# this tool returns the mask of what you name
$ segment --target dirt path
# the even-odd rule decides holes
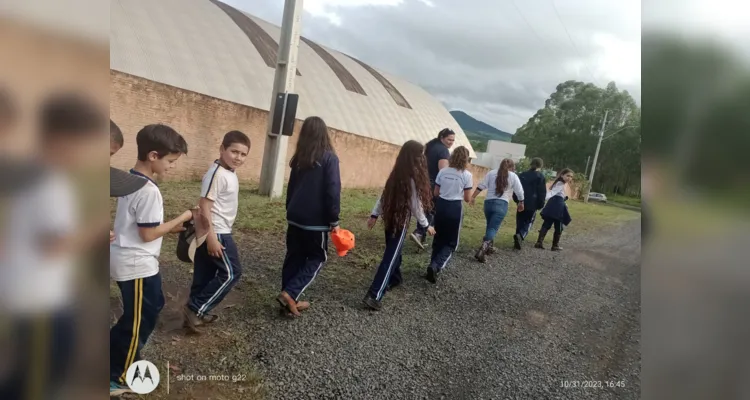
[[[366,311],[360,303],[374,271],[358,269],[342,261],[331,262],[306,294],[314,306],[301,318],[291,321],[279,315],[273,297],[278,286],[279,254],[274,245],[242,244],[262,249],[245,257],[256,266],[246,272],[246,278],[225,303],[231,307],[220,310],[223,319],[197,339],[168,331],[175,326],[169,317],[175,309],[165,311],[164,324],[144,356],[164,366],[170,361],[170,396],[160,384],[160,398],[231,399],[322,399],[326,398],[389,399],[638,399],[639,393],[640,347],[640,220],[622,226],[563,240],[564,253],[526,248],[519,253],[504,248],[483,266],[464,253],[459,255],[435,286],[422,279],[423,265],[407,265],[404,271],[405,284],[387,295],[381,313]],[[175,274],[176,267],[165,281],[165,290],[174,305],[181,301],[178,287],[188,283],[189,269]],[[196,382],[203,375],[208,381]]]

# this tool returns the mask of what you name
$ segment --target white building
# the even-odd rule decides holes
[[[488,141],[487,152],[481,153],[477,151],[477,157],[471,161],[473,164],[486,167],[492,169],[498,168],[502,160],[506,158],[510,158],[516,163],[525,157],[525,153],[526,145],[502,141],[492,140]]]

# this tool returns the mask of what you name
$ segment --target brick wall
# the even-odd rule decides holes
[[[110,117],[122,128],[125,139],[125,147],[112,158],[112,165],[123,169],[132,167],[136,159],[135,135],[140,128],[147,124],[159,122],[172,126],[185,137],[188,143],[188,155],[180,159],[177,165],[166,179],[182,180],[199,179],[217,156],[221,140],[225,132],[236,129],[244,132],[251,138],[252,147],[245,165],[237,171],[240,180],[255,182],[259,181],[266,130],[268,112],[151,81],[116,71],[110,71]],[[342,183],[343,187],[382,187],[390,172],[400,147],[395,145],[336,130],[331,128],[331,139],[340,159]],[[287,161],[293,156],[297,136],[302,122],[298,120],[295,125],[295,134],[290,138]],[[488,169],[471,165],[476,183],[483,178]],[[285,172],[288,179],[288,167]]]

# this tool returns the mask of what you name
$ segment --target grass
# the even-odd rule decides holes
[[[341,226],[355,233],[357,244],[353,257],[364,263],[377,263],[383,249],[382,228],[380,224],[371,231],[366,228],[366,221],[380,190],[358,189],[346,189],[342,191],[341,204]],[[240,192],[240,202],[238,215],[235,225],[235,230],[249,235],[266,235],[272,238],[282,239],[286,228],[284,199],[271,199],[258,195],[257,186],[245,186]],[[615,224],[639,217],[639,213],[593,203],[587,204],[577,201],[569,201],[568,205],[573,221],[566,233],[573,234]],[[186,209],[193,207],[197,202],[197,195],[200,190],[200,182],[171,182],[160,185],[165,204],[165,218],[173,218]],[[461,245],[458,252],[469,252],[480,243],[484,234],[485,222],[480,196],[475,206],[466,206],[466,212],[461,234]],[[509,213],[501,227],[496,246],[510,246],[515,228],[515,222],[513,218],[515,207],[511,206]],[[405,264],[409,264],[412,259],[405,254]],[[164,247],[171,248],[171,243],[166,242]],[[164,255],[168,257],[174,257],[173,253]],[[538,218],[535,228],[541,223]]]
[[[255,400],[266,397],[266,388],[255,361],[247,356],[253,353],[253,336],[260,334],[276,308],[272,300],[277,293],[276,279],[284,254],[284,239],[286,227],[284,199],[269,199],[259,195],[256,186],[243,184],[240,193],[239,213],[235,223],[234,236],[244,263],[253,270],[228,296],[224,302],[234,307],[225,311],[220,328],[214,328],[213,334],[196,339],[179,335],[164,328],[149,341],[145,355],[150,360],[158,363],[163,377],[172,373],[172,391],[168,396],[162,384],[149,398],[161,399],[188,398],[241,399]],[[347,189],[342,192],[341,207],[342,227],[352,231],[356,237],[356,248],[345,257],[330,257],[328,264],[321,273],[328,298],[366,289],[381,258],[384,247],[382,223],[371,230],[367,229],[366,222],[380,190]],[[164,238],[160,260],[166,304],[160,318],[175,314],[181,303],[180,292],[186,290],[192,275],[191,265],[176,260],[176,235],[169,235]],[[575,234],[639,218],[639,213],[605,205],[568,201],[573,222],[564,234]],[[165,220],[171,219],[197,204],[200,182],[167,182],[160,185],[165,204]],[[460,240],[459,253],[471,253],[481,241],[485,227],[481,196],[475,206],[467,206]],[[236,374],[246,374],[247,378],[241,385],[230,383],[197,382],[180,384],[175,381],[176,371],[166,371],[166,360],[190,374],[218,372]],[[426,252],[418,253],[412,243],[404,248],[402,269],[405,274],[423,271],[429,261]],[[496,247],[510,249],[515,226],[513,207],[499,232]],[[113,284],[110,292],[112,308],[119,307],[119,289]],[[114,200],[111,205],[112,218],[115,210]],[[535,229],[542,223],[538,219]],[[228,349],[224,354],[218,349]],[[530,241],[537,237],[532,233]]]
[[[607,195],[608,201],[621,204],[641,208],[641,197],[633,197],[613,194],[611,195]]]

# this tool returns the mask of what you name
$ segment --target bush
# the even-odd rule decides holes
[[[515,167],[517,172],[522,172],[527,171],[530,167],[530,159],[526,158],[522,158],[516,163]]]

